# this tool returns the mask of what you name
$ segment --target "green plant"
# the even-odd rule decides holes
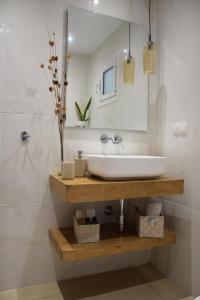
[[[89,116],[87,119],[87,113],[91,105],[92,98],[90,96],[90,98],[84,110],[81,110],[81,109],[78,103],[76,102],[75,101],[75,106],[78,117],[80,121],[87,121],[89,120]]]

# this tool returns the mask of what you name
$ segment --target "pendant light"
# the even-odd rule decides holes
[[[123,65],[123,80],[124,84],[132,84],[134,83],[135,59],[132,57],[130,47],[131,47],[130,42],[131,44],[131,23],[129,23],[129,46],[128,55],[126,59],[124,60]]]
[[[156,61],[157,55],[156,51],[155,44],[152,40],[151,33],[151,0],[149,0],[149,27],[148,40],[144,47],[143,56],[143,62],[144,74],[150,75],[151,74],[155,74],[156,72]]]

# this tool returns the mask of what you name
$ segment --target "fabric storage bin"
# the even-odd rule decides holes
[[[137,235],[142,238],[142,237],[157,238],[163,238],[164,236],[164,217],[163,215],[159,216],[143,216],[138,209],[136,209],[135,220],[135,227]]]
[[[85,219],[76,219],[74,216],[74,230],[76,238],[78,243],[90,243],[99,242],[100,238],[100,224],[85,224]]]

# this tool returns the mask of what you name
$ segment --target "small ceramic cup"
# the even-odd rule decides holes
[[[72,161],[65,161],[63,162],[62,163],[61,171],[62,173],[62,179],[74,179],[75,175],[75,163]]]

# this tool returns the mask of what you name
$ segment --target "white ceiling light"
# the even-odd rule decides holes
[[[92,13],[96,13],[96,7],[98,6],[99,2],[99,0],[91,0],[90,4],[91,2],[91,10],[94,12]]]
[[[68,41],[71,42],[73,41],[73,38],[70,34],[68,37]]]

